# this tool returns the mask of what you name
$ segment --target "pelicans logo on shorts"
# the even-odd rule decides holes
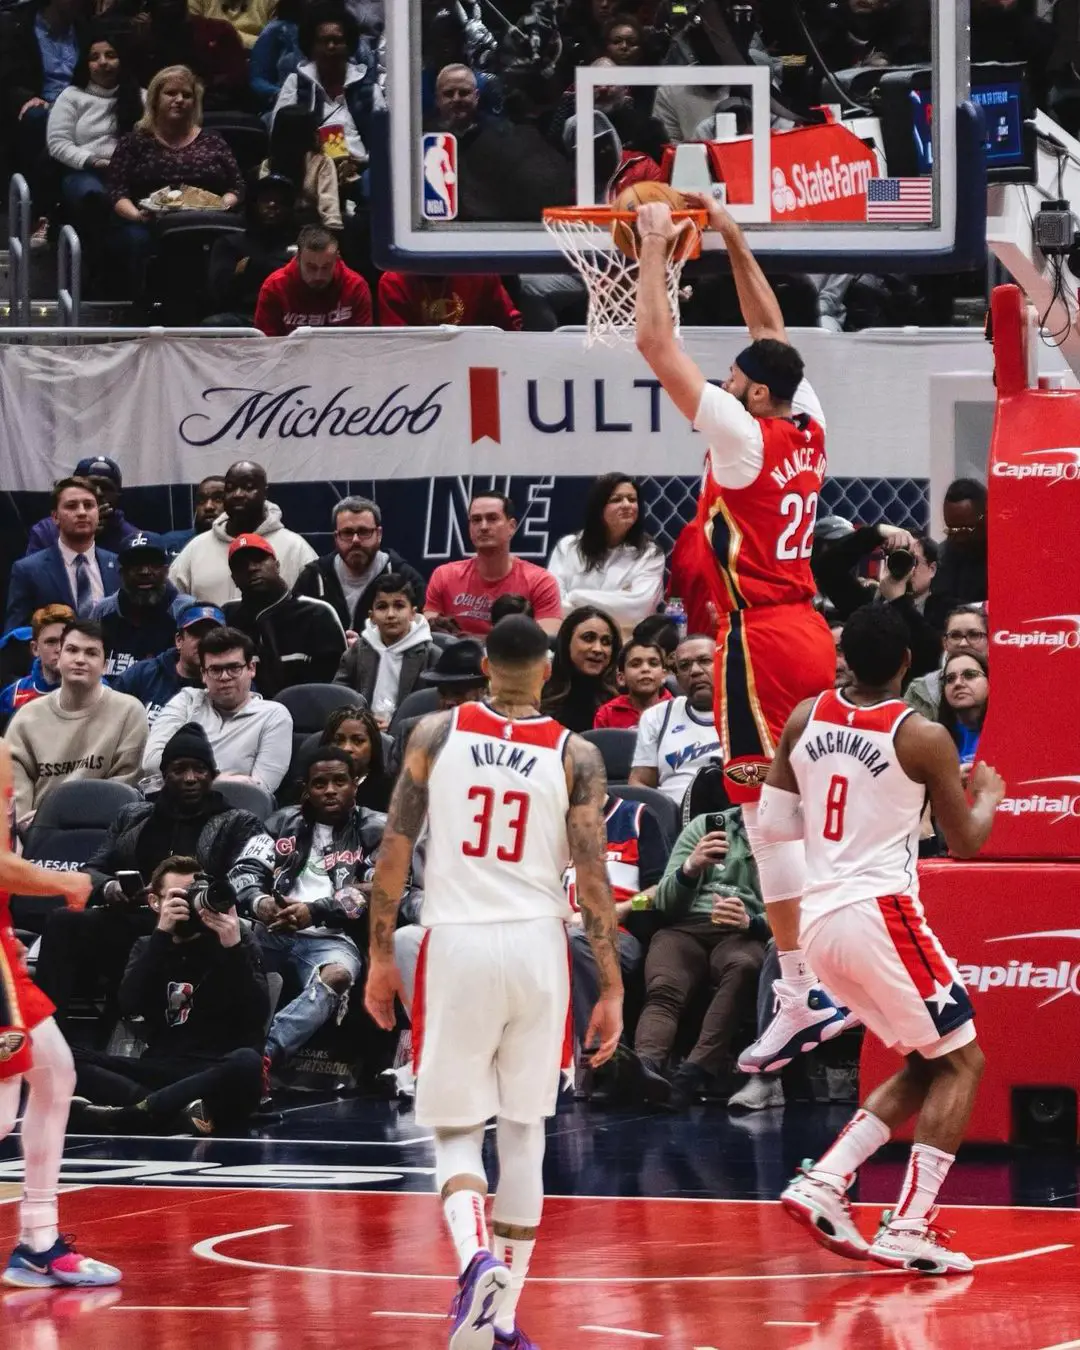
[[[27,1042],[27,1032],[16,1029],[9,1029],[0,1033],[0,1063],[7,1063],[24,1048]]]
[[[759,786],[765,783],[769,768],[769,762],[763,759],[759,761],[751,761],[743,760],[726,765],[724,771],[726,777],[739,786]]]

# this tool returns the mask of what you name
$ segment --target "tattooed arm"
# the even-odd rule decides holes
[[[599,976],[600,995],[585,1037],[585,1048],[597,1047],[591,1061],[595,1068],[613,1056],[622,1031],[623,988],[618,949],[618,930],[615,909],[606,867],[606,834],[604,815],[607,786],[602,758],[596,747],[575,734],[568,739],[565,758],[570,804],[567,820],[569,846],[576,873],[576,886],[583,926],[593,952]]]
[[[402,987],[394,956],[394,936],[400,903],[409,876],[413,849],[427,815],[430,770],[449,733],[451,714],[447,712],[427,716],[418,723],[409,738],[402,768],[393,792],[373,878],[369,909],[370,961],[365,993],[365,1007],[379,1026],[391,1031],[396,1021],[394,1002]]]

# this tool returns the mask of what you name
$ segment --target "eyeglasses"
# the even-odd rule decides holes
[[[365,541],[373,538],[378,532],[379,526],[353,529],[340,529],[335,532],[336,538],[347,544],[357,540]]]
[[[204,675],[217,679],[234,679],[239,677],[247,667],[247,663],[235,662],[222,665],[204,667]]]
[[[950,630],[946,632],[945,636],[948,641],[955,643],[966,641],[972,642],[985,640],[988,635],[986,631],[982,630]]]
[[[696,668],[711,669],[713,665],[713,659],[712,655],[708,655],[677,661],[675,668],[678,673],[687,673]]]
[[[977,668],[972,668],[947,674],[944,679],[944,683],[947,687],[960,681],[969,682],[973,681],[979,678],[987,678],[985,672]]]

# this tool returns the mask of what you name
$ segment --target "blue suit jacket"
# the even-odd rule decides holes
[[[5,624],[5,632],[22,625],[29,624],[34,611],[45,605],[58,603],[76,606],[58,544],[54,544],[15,562],[10,576]],[[115,594],[119,585],[119,573],[116,554],[97,548],[96,557],[105,595]]]

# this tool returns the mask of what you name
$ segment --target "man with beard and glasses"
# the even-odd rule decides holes
[[[334,506],[332,521],[335,549],[305,566],[293,588],[294,595],[327,600],[335,609],[352,643],[364,628],[374,600],[374,584],[380,577],[390,573],[401,575],[408,581],[413,602],[419,609],[423,604],[426,584],[421,574],[392,549],[383,547],[382,513],[375,501],[359,496],[348,496]]]
[[[290,587],[295,583],[303,567],[316,558],[315,552],[302,537],[283,527],[281,508],[267,499],[268,484],[266,471],[259,463],[240,461],[230,467],[225,478],[224,511],[206,532],[195,536],[172,563],[169,575],[178,588],[195,596],[199,602],[220,608],[241,595],[230,573],[228,552],[232,541],[240,535],[257,534],[270,539],[281,567],[282,576]]]
[[[715,645],[711,637],[690,634],[675,651],[675,672],[681,693],[677,698],[655,704],[640,714],[629,782],[633,785],[657,788],[680,805],[696,773],[706,763],[719,762],[720,746],[714,722],[714,692],[713,688]]]
[[[230,807],[213,785],[217,765],[204,729],[190,722],[172,736],[161,753],[162,789],[152,801],[141,801],[122,807],[100,846],[84,867],[94,885],[85,911],[60,910],[50,915],[41,944],[35,979],[56,1005],[62,1026],[72,997],[88,979],[105,986],[107,1011],[111,1009],[133,942],[153,930],[157,918],[147,905],[146,883],[162,861],[174,853],[190,854],[207,875],[227,877],[241,897],[260,885],[265,870],[273,862],[273,842],[260,821],[249,812]]]
[[[195,602],[192,596],[180,593],[168,577],[168,554],[162,542],[155,536],[137,533],[122,544],[118,556],[120,586],[115,594],[104,597],[94,608],[91,618],[101,625],[106,654],[105,678],[111,681],[139,661],[155,655],[173,643],[177,627],[175,615]]]

